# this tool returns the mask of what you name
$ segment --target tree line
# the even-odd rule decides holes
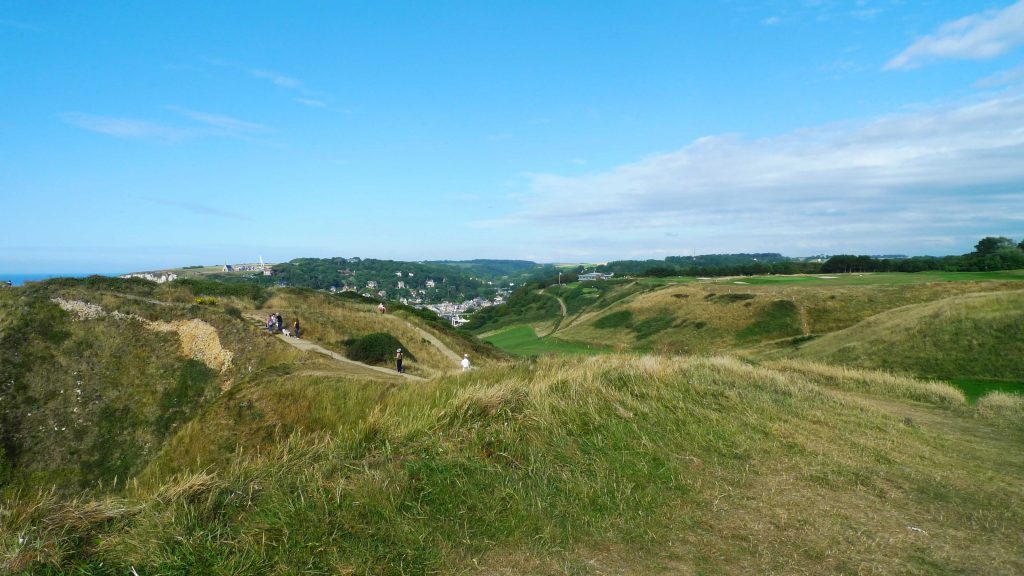
[[[922,256],[903,259],[879,259],[861,255],[834,255],[821,265],[820,272],[825,273],[878,272],[915,272],[930,271],[971,272],[1019,269],[1024,268],[1024,239],[1019,244],[1007,237],[985,237],[977,243],[973,252],[966,254],[937,257],[931,256]]]

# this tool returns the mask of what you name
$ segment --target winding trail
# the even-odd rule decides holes
[[[293,347],[303,351],[310,351],[322,354],[344,365],[348,374],[356,374],[366,376],[371,374],[366,372],[370,370],[374,373],[385,374],[391,377],[400,377],[417,381],[426,381],[421,377],[405,373],[400,374],[391,369],[365,364],[352,360],[312,342],[278,333],[277,338]]]
[[[567,308],[563,299],[557,295],[546,293],[544,289],[542,289],[537,293],[557,299],[561,309],[561,314],[550,331],[546,334],[538,337],[542,338],[553,335],[559,328],[567,316]]]
[[[424,339],[428,341],[444,355],[450,359],[457,363],[461,360],[461,356],[455,352],[434,335],[410,322],[406,322],[406,326],[416,332]],[[383,316],[392,322],[400,320],[393,316]]]
[[[392,378],[402,378],[415,381],[425,381],[425,378],[405,373],[398,373],[392,369],[366,364],[352,360],[338,353],[325,348],[311,341],[299,338],[277,334],[275,338],[299,350],[306,352],[314,352],[324,355],[338,363],[342,373],[346,375],[380,378],[382,374]],[[264,321],[260,316],[249,314],[245,315],[263,330],[265,330]]]

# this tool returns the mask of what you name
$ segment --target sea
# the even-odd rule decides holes
[[[117,274],[103,273],[32,273],[28,274],[22,273],[6,273],[0,272],[0,282],[10,281],[15,286],[20,286],[27,282],[34,282],[54,278],[64,277],[71,278],[84,278],[92,275],[113,276],[117,276]]]

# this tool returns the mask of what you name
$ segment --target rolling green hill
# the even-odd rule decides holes
[[[0,396],[5,454],[0,462],[0,571],[29,574],[257,574],[280,573],[405,574],[951,573],[1010,574],[1024,572],[1024,454],[1024,399],[992,393],[972,405],[951,385],[791,358],[753,364],[729,357],[619,354],[510,360],[472,339],[404,310],[380,317],[369,304],[301,289],[239,294],[215,284],[157,286],[146,282],[92,279],[51,282],[0,292]],[[570,287],[541,295],[556,304],[566,333],[590,331],[632,346],[677,333],[682,314],[717,311],[728,318],[714,325],[722,341],[761,347],[794,329],[792,311],[777,289],[723,285],[632,286],[627,283],[573,295]],[[274,311],[302,318],[306,339],[343,352],[347,339],[386,329],[414,351],[420,381],[349,368],[327,356],[297,350],[259,328],[251,318]],[[964,293],[963,288],[932,288],[935,294],[954,292],[938,312],[1013,307],[1021,292]],[[461,373],[444,350],[473,349],[475,370]],[[847,296],[828,319],[854,317]],[[825,294],[795,301],[803,306],[834,301]],[[672,316],[665,328],[652,319]]]
[[[1024,380],[1024,291],[966,294],[930,302],[902,307],[870,317],[848,328],[824,335],[800,345],[790,356],[798,358],[857,367],[875,368],[941,378]]]
[[[140,475],[106,495],[71,499],[47,492],[6,490],[0,526],[0,555],[9,571],[35,573],[221,573],[252,574],[308,572],[367,574],[439,573],[634,574],[809,572],[894,572],[1011,574],[1023,571],[1024,463],[1020,454],[1022,402],[1006,396],[969,407],[955,388],[883,375],[794,363],[758,368],[732,359],[604,356],[581,362],[557,359],[507,365],[406,386],[290,372],[246,380],[218,398],[173,437]]]

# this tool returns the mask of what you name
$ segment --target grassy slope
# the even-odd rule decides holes
[[[590,355],[608,351],[604,347],[567,341],[554,337],[539,338],[533,326],[520,325],[498,331],[483,338],[501,349],[518,356],[525,356],[555,354],[581,354]]]
[[[422,337],[412,326],[428,331],[460,356],[469,352],[475,365],[482,365],[504,356],[501,352],[452,329],[445,330],[410,313],[400,312],[381,315],[374,304],[342,299],[336,296],[305,290],[284,290],[276,292],[259,313],[266,315],[271,311],[280,311],[289,327],[297,315],[300,319],[303,336],[333,350],[344,353],[346,340],[377,332],[390,332],[415,356],[416,361],[406,363],[408,373],[426,376],[456,369],[459,365]]]
[[[1013,281],[919,282],[900,285],[888,275],[873,275],[873,284],[862,285],[864,277],[836,278],[839,283],[808,277],[785,277],[745,278],[746,285],[736,285],[726,281],[700,283],[672,284],[589,312],[558,332],[559,338],[577,342],[609,345],[618,349],[678,353],[713,353],[755,347],[764,342],[799,336],[805,333],[823,334],[847,328],[871,316],[905,305],[928,302],[965,293],[1006,291],[1020,289],[1021,283]],[[632,320],[625,330],[599,329],[600,318],[623,311],[631,312]],[[915,275],[902,275],[918,280],[929,279]],[[644,330],[652,324],[655,330]]]
[[[400,388],[372,382],[333,381],[294,373],[245,382],[202,414],[195,427],[246,438],[234,448],[181,442],[184,430],[168,446],[182,449],[161,466],[179,465],[177,477],[169,467],[110,498],[69,502],[46,494],[8,494],[0,522],[0,553],[8,569],[51,572],[126,573],[130,564],[140,573],[332,573],[377,574],[485,572],[509,574],[848,573],[1012,574],[1024,571],[1024,457],[1021,452],[1023,403],[1011,398],[968,407],[955,389],[877,374],[790,362],[757,368],[734,360],[604,356],[577,361],[554,359],[497,367]],[[29,536],[19,547],[16,534]]]
[[[0,367],[5,385],[0,386],[0,434],[10,469],[9,482],[15,485],[54,485],[65,491],[96,490],[138,473],[174,431],[219,394],[220,389],[250,370],[288,359],[290,354],[268,341],[253,338],[243,320],[225,314],[218,308],[191,306],[181,301],[190,298],[171,289],[110,279],[99,283],[88,281],[57,281],[16,290],[5,290],[0,305]],[[218,329],[221,343],[234,352],[234,368],[223,374],[180,355],[177,334],[147,330],[139,321],[109,317],[79,322],[50,301],[54,296],[82,300],[152,320],[203,319]]]
[[[1024,290],[1015,292],[970,294],[904,307],[871,317],[853,326],[807,342],[790,354],[794,357],[860,367],[884,369],[940,378],[1021,380],[1024,373]]]

